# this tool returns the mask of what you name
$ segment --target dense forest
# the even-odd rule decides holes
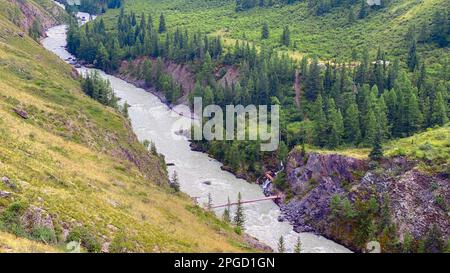
[[[236,11],[242,11],[254,8],[255,7],[271,7],[281,5],[286,5],[293,4],[299,2],[307,2],[309,8],[312,13],[319,16],[331,11],[334,8],[341,7],[345,7],[358,6],[358,17],[362,19],[362,18],[366,17],[371,10],[376,10],[385,7],[390,2],[387,0],[380,0],[379,5],[369,5],[366,0],[360,0],[362,1],[354,0],[291,0],[236,0]]]
[[[78,12],[76,11],[86,12],[90,14],[98,14],[103,13],[108,9],[120,8],[123,4],[123,0],[80,0],[80,3],[77,5],[68,4],[67,0],[57,0],[57,2],[59,2],[64,5],[67,12],[72,14]]]
[[[375,56],[370,56],[369,51],[357,52],[355,61],[350,63],[338,63],[331,61],[320,61],[316,58],[304,58],[298,63],[286,54],[281,54],[269,47],[257,47],[252,43],[236,41],[235,45],[226,47],[220,37],[198,32],[192,33],[184,29],[168,26],[163,13],[156,16],[132,13],[126,14],[122,8],[113,31],[107,31],[103,19],[97,20],[80,28],[72,23],[68,33],[68,49],[81,59],[109,72],[116,72],[121,61],[144,56],[150,57],[137,68],[136,76],[164,93],[169,104],[176,102],[182,94],[181,89],[163,69],[162,61],[167,60],[177,63],[189,64],[198,82],[189,97],[202,96],[205,105],[214,103],[224,107],[228,104],[257,105],[282,104],[281,129],[282,143],[276,155],[283,161],[289,148],[302,143],[333,149],[339,147],[373,147],[377,139],[384,141],[393,138],[406,137],[426,128],[444,124],[448,121],[449,75],[447,67],[431,78],[417,50],[417,41],[421,39],[442,47],[447,46],[449,25],[444,12],[438,12],[434,15],[433,24],[419,31],[414,26],[404,35],[408,45],[408,55],[391,61],[386,60],[386,54],[380,45]],[[197,144],[220,160],[231,165],[233,170],[260,171],[261,167],[259,162],[262,156],[257,142],[197,142]],[[236,67],[239,72],[239,82],[220,84],[216,80],[226,73],[225,66]],[[289,28],[287,25],[280,38],[280,43],[289,44]],[[262,37],[269,35],[269,26],[265,24],[260,32]],[[217,67],[222,69],[217,73]]]

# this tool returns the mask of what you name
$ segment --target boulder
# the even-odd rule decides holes
[[[29,118],[28,113],[24,110],[17,108],[13,108],[13,111],[19,116],[24,119],[28,119]]]
[[[52,218],[50,214],[45,210],[39,207],[33,206],[35,205],[30,205],[21,218],[21,222],[23,226],[26,230],[31,231],[36,228],[39,227],[44,227],[54,231],[53,219]]]
[[[5,176],[1,178],[1,181],[8,187],[12,189],[16,189],[16,185],[12,182],[10,180],[8,177]]]
[[[0,190],[0,198],[6,198],[10,197],[12,193],[11,192],[3,191]]]

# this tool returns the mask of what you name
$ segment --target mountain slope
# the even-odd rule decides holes
[[[0,180],[0,251],[18,252],[65,251],[64,241],[81,240],[85,251],[146,251],[150,252],[169,251],[217,252],[226,251],[255,251],[249,244],[249,240],[235,234],[231,227],[219,221],[193,204],[187,196],[172,192],[168,186],[164,163],[159,157],[148,152],[131,131],[129,122],[113,109],[107,108],[85,96],[82,92],[76,75],[69,66],[44,49],[35,41],[23,34],[24,30],[13,24],[3,9],[0,13]],[[0,6],[4,7],[11,3],[1,0]]]
[[[391,56],[406,57],[408,46],[405,37],[410,26],[415,25],[419,34],[422,23],[431,26],[433,13],[450,8],[445,0],[392,0],[387,7],[377,10],[372,10],[365,19],[355,19],[354,23],[349,23],[348,17],[349,9],[345,7],[337,8],[321,16],[314,15],[308,8],[307,1],[302,1],[289,5],[276,5],[269,7],[256,7],[252,9],[239,12],[235,11],[235,0],[214,0],[210,1],[190,0],[176,0],[172,1],[152,0],[132,0],[124,2],[125,12],[133,11],[139,16],[143,11],[146,15],[151,14],[156,22],[161,12],[165,15],[167,25],[173,29],[176,26],[194,31],[199,30],[224,37],[229,45],[234,45],[236,39],[251,41],[257,44],[267,44],[290,52],[293,57],[300,57],[305,54],[310,55],[315,55],[324,60],[350,60],[354,48],[358,54],[366,46],[374,56],[379,45]],[[432,44],[419,44],[419,49],[428,60],[427,64],[438,67],[444,64],[441,56],[449,56],[448,48],[439,48]],[[290,26],[291,46],[287,48],[279,44],[284,26]],[[261,29],[265,21],[268,23],[270,35],[267,40],[261,40]],[[105,15],[105,19],[116,20],[120,10],[109,10]],[[360,5],[355,4],[351,8],[357,17]]]

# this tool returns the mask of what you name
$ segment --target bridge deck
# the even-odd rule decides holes
[[[275,196],[270,196],[262,198],[254,199],[250,200],[246,200],[239,202],[242,204],[257,202],[262,201],[268,200],[272,200],[280,198],[278,195],[273,195]],[[224,204],[223,204],[211,206],[212,209],[216,208],[225,207],[229,205],[236,205],[239,203],[237,202],[232,202]]]

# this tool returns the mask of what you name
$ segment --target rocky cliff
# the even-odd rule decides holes
[[[402,251],[406,235],[410,247],[409,251],[419,251],[420,245],[429,232],[434,223],[442,233],[441,237],[442,241],[447,240],[450,232],[447,204],[449,204],[450,192],[449,181],[441,176],[422,173],[416,168],[417,162],[411,161],[401,157],[386,159],[376,165],[376,163],[335,154],[324,154],[314,153],[302,154],[299,150],[294,150],[289,154],[286,169],[286,180],[294,197],[289,200],[285,200],[285,204],[281,205],[285,219],[293,223],[295,230],[299,232],[310,231],[321,234],[345,245],[356,251],[363,251],[366,243],[373,240],[380,241],[383,251]]]
[[[62,8],[54,3],[50,0],[38,0],[40,1],[26,0],[17,1],[15,0],[2,0],[3,9],[5,9],[5,13],[9,20],[22,29],[28,31],[32,26],[35,20],[43,30],[47,29],[63,21],[69,17]]]

